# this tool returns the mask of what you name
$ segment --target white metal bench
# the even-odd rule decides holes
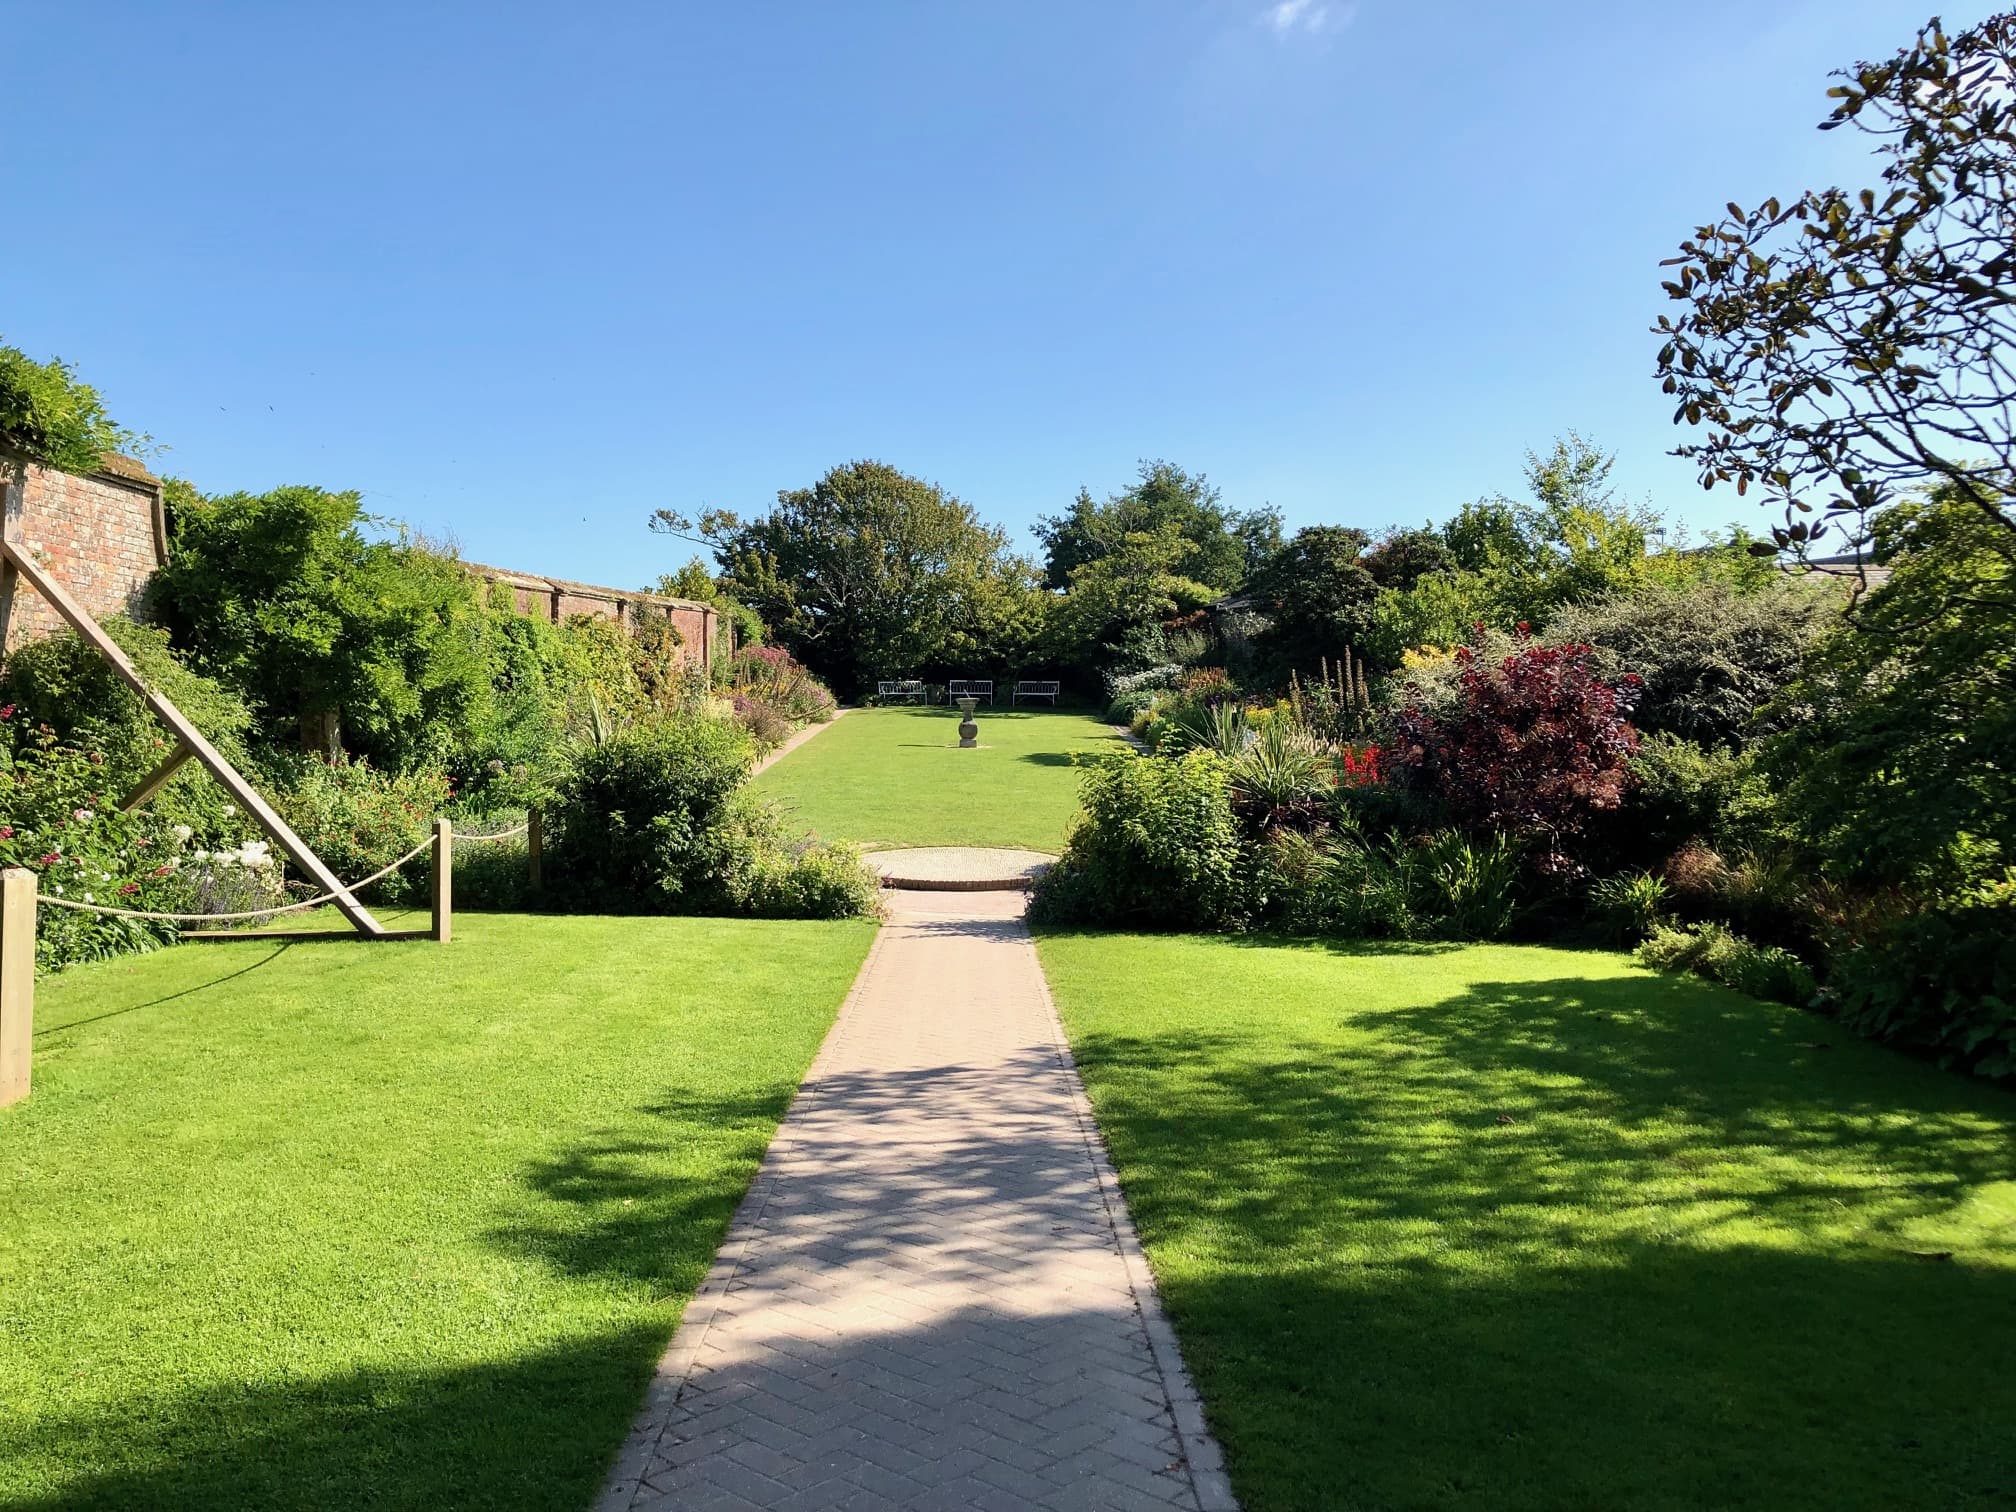
[[[982,700],[991,705],[994,694],[994,682],[990,680],[967,679],[949,681],[948,686],[948,698],[971,697]]]
[[[1011,706],[1025,699],[1048,698],[1054,706],[1061,690],[1061,682],[1056,680],[1021,680],[1016,683],[1011,695]]]
[[[910,699],[925,701],[927,696],[925,684],[920,680],[882,680],[877,682],[877,699],[887,701]]]

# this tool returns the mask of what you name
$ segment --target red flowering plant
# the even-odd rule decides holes
[[[1474,830],[1504,832],[1533,847],[1541,871],[1558,874],[1579,870],[1573,852],[1595,814],[1619,807],[1634,780],[1629,761],[1639,742],[1630,717],[1638,696],[1639,679],[1633,674],[1612,685],[1595,674],[1588,645],[1541,646],[1522,623],[1512,652],[1494,664],[1484,662],[1471,647],[1458,648],[1459,688],[1455,703],[1432,713],[1412,704],[1396,715],[1388,757],[1416,785],[1440,800],[1458,822]]]

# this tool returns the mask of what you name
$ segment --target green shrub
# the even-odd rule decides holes
[[[1661,970],[1697,974],[1756,997],[1804,1007],[1812,1002],[1818,989],[1812,971],[1796,956],[1781,947],[1756,945],[1729,930],[1726,926],[1713,922],[1690,926],[1660,926],[1635,953],[1641,962]]]
[[[260,772],[274,807],[310,848],[346,883],[371,875],[423,842],[431,832],[432,821],[448,807],[454,795],[449,779],[437,768],[402,774],[381,771],[362,760],[329,760],[299,751],[268,751],[260,760]],[[429,872],[423,856],[366,890],[366,898],[397,903],[426,895]]]
[[[1415,938],[1426,932],[1412,905],[1409,871],[1395,848],[1371,844],[1350,830],[1315,837],[1284,829],[1268,836],[1256,852],[1252,873],[1257,904],[1265,909],[1266,922],[1292,933],[1354,938]]]
[[[163,761],[172,744],[166,729],[96,651],[76,635],[68,632],[24,644],[9,653],[0,669],[0,707],[13,707],[18,728],[47,725],[59,742],[98,754],[99,781],[115,803]],[[114,615],[102,624],[149,684],[164,695],[234,764],[244,764],[251,716],[242,699],[222,685],[189,669],[171,652],[164,632]],[[229,797],[201,765],[189,763],[149,801],[148,808],[166,822],[190,825],[201,843],[225,844],[244,828],[228,817]]]
[[[1108,705],[1105,717],[1107,724],[1131,728],[1137,715],[1152,710],[1164,695],[1159,690],[1147,689],[1138,689],[1116,695]]]
[[[1778,840],[1777,801],[1766,778],[1758,771],[1751,748],[1704,747],[1678,736],[1661,733],[1644,737],[1630,762],[1637,784],[1613,823],[1623,849],[1638,861],[1655,862],[1692,840],[1737,849],[1760,847]]]
[[[748,734],[733,723],[692,716],[675,716],[625,730],[580,752],[562,787],[552,829],[555,881],[592,902],[663,912],[727,911],[732,900],[732,880],[753,849],[746,834],[730,823],[734,795],[751,772],[754,750]]]
[[[1514,917],[1520,870],[1520,848],[1515,838],[1502,832],[1478,839],[1453,828],[1430,835],[1404,857],[1413,911],[1436,934],[1457,939],[1501,939],[1510,929]]]
[[[1898,920],[1838,954],[1832,963],[1828,985],[1841,1021],[1856,1032],[1935,1053],[1943,1064],[1963,1066],[1990,1078],[2016,1079],[2016,872],[2007,877]]]
[[[1639,943],[1651,935],[1663,918],[1669,896],[1667,884],[1658,876],[1643,871],[1618,874],[1600,879],[1590,888],[1589,905],[1591,914],[1613,942],[1628,945]]]
[[[1239,835],[1230,800],[1227,763],[1209,752],[1195,751],[1171,760],[1116,753],[1088,761],[1082,780],[1083,815],[1060,861],[1040,882],[1031,903],[1031,918],[1054,923],[1119,924],[1174,928],[1218,928],[1234,922],[1239,911],[1236,882],[1240,859]]]
[[[829,919],[874,916],[881,908],[879,879],[863,864],[857,848],[840,843],[787,845],[773,829],[761,836],[767,842],[758,846],[747,870],[737,880],[735,891],[739,910],[759,917]]]

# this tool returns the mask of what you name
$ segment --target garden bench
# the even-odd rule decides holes
[[[990,680],[967,679],[950,681],[948,685],[948,698],[970,697],[983,700],[991,705],[994,693],[994,682]]]
[[[1011,706],[1025,698],[1048,698],[1054,706],[1061,690],[1061,683],[1056,680],[1019,680],[1011,693]]]
[[[882,680],[877,683],[877,700],[892,700],[913,699],[923,702],[927,696],[925,684],[920,680]]]

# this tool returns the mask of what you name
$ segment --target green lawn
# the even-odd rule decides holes
[[[463,915],[447,948],[427,942],[194,945],[76,970],[39,985],[34,1097],[0,1114],[0,1506],[43,1509],[586,1508],[638,1404],[649,1375],[871,939],[872,924]]]
[[[1615,955],[1512,946],[1368,950],[1225,939],[1054,934],[1040,948],[1150,1258],[1248,1512],[1301,1508],[1960,1508],[2016,1505],[2016,1097],[1856,1041],[1823,1020],[1691,980],[1647,974]]]
[[[825,838],[851,840],[875,847],[964,845],[1014,847],[1057,853],[1078,803],[1072,753],[1118,747],[1118,738],[1108,725],[1086,713],[988,709],[978,712],[979,748],[958,750],[957,709],[898,707],[854,711],[767,770],[753,784],[757,793],[779,800],[797,823]]]

